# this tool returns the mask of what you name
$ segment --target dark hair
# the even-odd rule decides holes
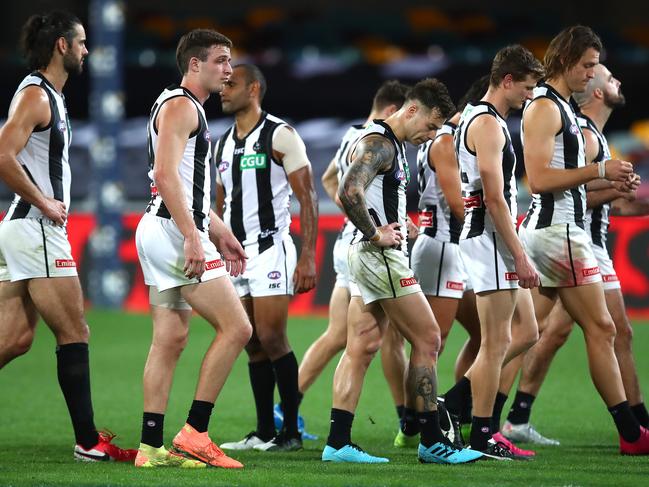
[[[488,90],[490,82],[491,74],[486,74],[474,81],[466,92],[459,101],[457,109],[459,112],[463,111],[467,104],[474,104],[481,100]]]
[[[216,45],[222,45],[231,48],[232,44],[231,40],[225,36],[211,29],[194,29],[181,37],[178,44],[176,52],[176,57],[177,65],[182,75],[188,72],[190,58],[195,57],[202,61],[206,61],[209,48]]]
[[[259,82],[259,101],[260,104],[264,97],[267,90],[267,83],[265,77],[261,71],[256,65],[244,63],[245,64],[238,64],[233,68],[239,68],[243,69],[245,73],[246,82],[247,86],[254,82]]]
[[[69,45],[72,43],[75,33],[75,26],[81,25],[81,21],[74,15],[65,11],[53,11],[49,13],[32,15],[22,27],[20,39],[20,45],[30,70],[35,70],[47,67],[51,60],[55,44],[59,38],[64,37]]]
[[[544,75],[544,69],[540,61],[536,59],[532,53],[526,48],[518,44],[503,47],[498,51],[493,60],[490,73],[490,84],[497,87],[507,74],[511,75],[514,81],[523,81],[528,75],[532,75],[536,80],[541,79]]]
[[[379,111],[384,109],[391,105],[395,105],[399,109],[403,104],[406,98],[406,95],[410,87],[396,80],[389,80],[382,84],[377,91],[373,99],[372,110],[375,111]]]
[[[408,92],[406,96],[406,102],[411,101],[418,101],[426,107],[430,109],[435,109],[440,113],[441,117],[445,119],[452,115],[455,111],[455,107],[453,103],[446,87],[442,82],[434,78],[427,78],[415,84]]]
[[[553,79],[560,75],[570,68],[577,64],[581,57],[587,49],[592,48],[601,53],[603,47],[600,38],[594,33],[592,29],[586,26],[576,25],[565,29],[552,39],[546,51],[544,58],[544,62],[547,79]]]

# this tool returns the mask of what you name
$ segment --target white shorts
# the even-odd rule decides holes
[[[336,276],[335,287],[349,288],[349,276],[348,257],[349,247],[353,237],[353,232],[341,232],[336,240],[333,251],[333,263]]]
[[[603,283],[604,290],[621,289],[621,286],[618,277],[614,268],[612,260],[609,255],[607,248],[592,244],[593,253],[597,261],[600,271]]]
[[[247,296],[258,297],[280,295],[293,295],[294,291],[293,275],[296,267],[297,259],[297,252],[292,238],[288,235],[275,239],[274,244],[260,254],[253,255],[246,249],[249,257],[247,261],[245,272],[241,275],[231,279],[240,297]]]
[[[461,299],[466,287],[466,275],[458,244],[440,241],[423,233],[417,237],[411,252],[411,266],[424,294],[428,296],[443,297]]]
[[[66,228],[56,225],[48,219],[40,218],[23,218],[14,220],[7,220],[0,222],[0,281],[16,281],[34,278],[67,277],[77,276],[76,264],[72,257],[70,244],[67,238]]]
[[[602,281],[597,261],[593,253],[591,241],[586,231],[575,224],[556,224],[540,229],[520,228],[519,233],[523,245],[527,254],[533,262],[540,276],[541,287],[572,287]]]
[[[144,274],[145,283],[150,286],[155,286],[159,292],[176,287],[199,283],[221,277],[227,274],[225,264],[213,243],[209,240],[208,232],[199,232],[205,256],[205,271],[200,279],[195,278],[189,279],[185,276],[184,269],[185,258],[184,251],[184,238],[173,220],[154,216],[146,213],[138,224],[135,237],[139,260]]]
[[[459,244],[462,255],[465,262],[467,274],[470,273],[470,279],[475,293],[507,289],[518,289],[518,276],[515,269],[514,259],[502,238],[496,232],[486,232],[481,235],[461,240]]]
[[[350,293],[352,297],[361,296],[365,305],[378,300],[396,298],[421,291],[419,284],[408,264],[408,259],[402,251],[389,248],[380,248],[369,242],[362,241],[351,245],[349,253],[350,285]]]

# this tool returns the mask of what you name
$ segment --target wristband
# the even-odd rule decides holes
[[[598,168],[598,174],[599,178],[604,179],[605,179],[606,173],[606,162],[604,159],[603,161],[599,161],[597,162]]]
[[[370,236],[369,241],[374,242],[376,242],[380,240],[381,236],[381,232],[377,229],[376,229],[375,233],[371,238]]]

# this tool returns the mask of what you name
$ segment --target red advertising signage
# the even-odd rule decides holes
[[[630,317],[649,319],[649,218],[636,217],[612,218],[609,237],[609,247],[622,288]],[[318,278],[316,289],[308,293],[297,295],[293,298],[290,310],[291,314],[327,314],[330,293],[335,281],[332,253],[335,241],[344,221],[342,215],[320,215],[316,255]],[[134,240],[135,230],[142,214],[124,215],[124,233],[121,241],[119,253],[130,276],[130,287],[124,305],[125,309],[133,311],[146,311],[148,307],[148,296],[139,264]],[[88,267],[85,263],[86,247],[91,233],[95,225],[95,217],[90,214],[74,214],[69,217],[68,232],[74,258],[77,263],[82,284],[85,290],[87,283]],[[299,218],[293,217],[292,232],[299,250],[299,235],[300,229]]]

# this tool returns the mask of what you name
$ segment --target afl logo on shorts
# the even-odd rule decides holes
[[[269,279],[276,280],[280,278],[281,278],[281,272],[277,271],[270,271],[267,276]]]
[[[573,135],[577,135],[580,133],[580,129],[579,128],[576,124],[572,124],[569,129],[569,130]]]
[[[223,172],[227,170],[229,167],[230,163],[227,161],[221,161],[218,166],[218,168],[219,172]]]
[[[207,129],[204,133],[204,139],[209,142],[211,139],[210,131],[208,130]]]
[[[58,124],[58,128],[61,132],[65,132],[65,131],[67,127],[66,123],[64,120],[60,120]]]
[[[406,176],[405,171],[401,170],[399,170],[395,172],[395,178],[400,181],[402,181],[406,179]]]

